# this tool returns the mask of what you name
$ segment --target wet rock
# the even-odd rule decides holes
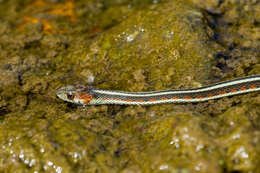
[[[0,128],[0,172],[137,172],[237,172],[258,172],[259,154],[259,94],[255,93],[198,104],[170,105],[157,105],[148,107],[132,106],[100,106],[78,107],[55,98],[56,89],[63,85],[80,83],[93,85],[99,88],[138,91],[193,87],[198,87],[213,81],[212,69],[219,69],[218,76],[224,76],[219,68],[223,66],[230,79],[248,74],[259,73],[258,54],[236,49],[227,56],[223,52],[227,51],[225,44],[221,45],[214,38],[215,28],[209,25],[210,21],[206,14],[187,1],[129,1],[125,0],[111,1],[36,1],[32,4],[16,0],[5,3],[7,12],[16,11],[5,18],[7,22],[2,22],[3,26],[0,30]],[[220,1],[207,1],[203,8],[217,14],[222,12]],[[58,14],[60,8],[65,9],[66,5],[75,6],[74,12],[64,15]],[[254,57],[228,62],[229,57],[245,56],[254,55]],[[16,21],[18,16],[26,17],[28,23]],[[242,13],[225,20],[237,20]],[[53,32],[46,32],[46,26],[51,27]],[[221,59],[216,64],[215,57]],[[231,69],[238,65],[236,71]],[[50,15],[49,11],[56,12]]]

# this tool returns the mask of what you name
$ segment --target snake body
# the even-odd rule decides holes
[[[260,91],[260,75],[255,75],[253,76],[249,76],[228,81],[221,82],[198,88],[185,89],[175,90],[167,90],[147,92],[130,92],[109,90],[105,90],[97,89],[87,86],[82,85],[68,86],[60,88],[57,92],[57,96],[62,100],[77,104],[84,105],[97,105],[108,104],[131,105],[150,105],[154,104],[175,103],[201,102],[240,94],[252,92]]]

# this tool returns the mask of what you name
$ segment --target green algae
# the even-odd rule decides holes
[[[66,84],[89,83],[89,78],[94,77],[94,85],[98,88],[137,91],[192,87],[214,82],[212,75],[233,77],[259,73],[259,52],[236,48],[228,53],[233,59],[215,61],[214,57],[229,48],[212,40],[212,33],[217,32],[208,25],[208,16],[188,1],[130,1],[66,1],[62,2],[48,1],[23,1],[13,0],[0,2],[1,9],[1,15],[4,20],[0,20],[0,63],[0,172],[173,172],[240,172],[257,172],[259,161],[259,109],[260,105],[259,94],[256,93],[197,104],[173,105],[159,105],[147,107],[129,106],[92,106],[84,108],[67,104],[55,97],[56,89]],[[218,67],[214,65],[222,61],[235,70],[227,75],[220,75]],[[252,37],[253,42],[251,46],[255,49],[256,37]],[[62,16],[58,9],[67,9]],[[234,34],[238,26],[234,25],[232,30]],[[236,37],[236,44],[242,40]],[[214,4],[206,7],[217,8]],[[35,12],[30,6],[37,7]],[[10,15],[14,8],[18,10]],[[236,58],[241,56],[246,58]]]
[[[189,76],[186,78],[194,79],[199,72],[203,71],[207,72],[213,53],[217,49],[212,46],[207,46],[210,40],[207,40],[207,36],[204,28],[195,27],[196,24],[191,22],[203,23],[203,19],[199,12],[189,6],[181,7],[180,3],[176,3],[168,8],[168,3],[157,10],[143,10],[127,20],[121,23],[119,27],[114,28],[100,36],[90,47],[90,53],[81,57],[82,61],[80,65],[81,68],[92,70],[94,74],[105,75],[101,78],[108,78],[112,73],[114,77],[109,84],[109,86],[116,84],[117,89],[124,89],[124,83],[132,82],[128,84],[133,88],[125,88],[129,90],[135,90],[160,89],[170,87],[177,85],[181,80],[183,83],[183,76]],[[108,65],[107,69],[100,68],[104,63]],[[194,19],[189,19],[189,15],[193,15]],[[205,38],[205,41],[199,41],[200,38]],[[202,49],[205,45],[209,49]],[[186,14],[180,14],[185,10]],[[130,69],[134,73],[129,73]],[[161,76],[167,76],[162,79]],[[207,78],[206,75],[201,78]],[[191,31],[194,29],[195,34]],[[154,88],[151,87],[151,82]],[[146,83],[143,83],[145,79]],[[198,44],[193,44],[195,42]]]

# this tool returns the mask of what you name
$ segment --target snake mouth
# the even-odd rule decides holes
[[[76,87],[70,85],[58,89],[56,93],[56,96],[61,99],[68,102],[73,103],[84,105],[86,105],[90,103],[93,98],[93,97],[90,93],[86,91],[87,92],[82,92],[83,89],[86,89],[86,87],[80,87],[76,86]]]
[[[73,103],[74,93],[73,94],[74,88],[73,86],[65,86],[67,87],[62,87],[58,89],[56,93],[56,97],[57,97],[65,101],[67,101]]]
[[[66,94],[62,91],[57,91],[56,96],[56,97],[66,101],[71,101],[67,99],[67,94]]]

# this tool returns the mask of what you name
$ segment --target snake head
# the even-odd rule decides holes
[[[93,99],[93,94],[92,96],[91,91],[92,87],[81,85],[72,86],[74,85],[70,85],[63,87],[59,89],[58,90],[56,96],[57,94],[57,97],[63,100],[68,102],[77,104],[82,105],[88,105],[91,100]]]

